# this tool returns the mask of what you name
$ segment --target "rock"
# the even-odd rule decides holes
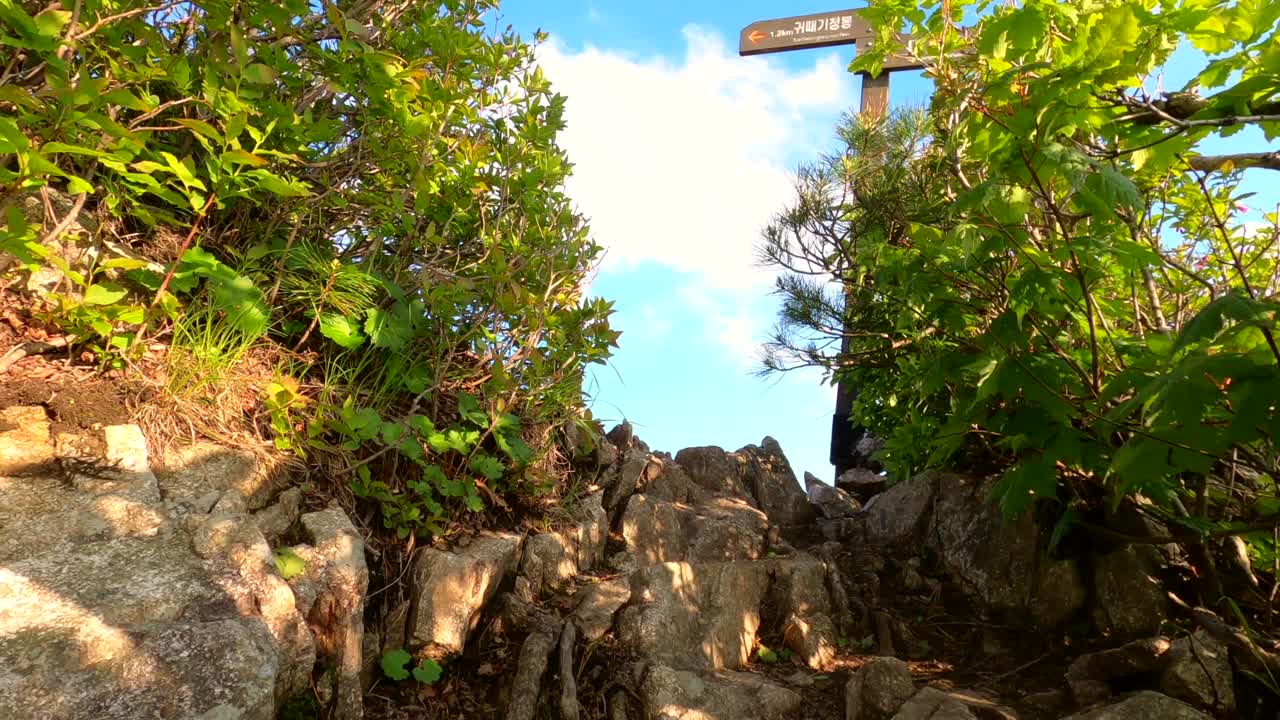
[[[1073,619],[1084,607],[1087,599],[1087,589],[1082,575],[1077,564],[1072,560],[1062,560],[1044,564],[1039,571],[1037,581],[1029,607],[1032,618],[1040,628],[1055,628],[1063,626]]]
[[[237,720],[272,720],[276,717],[275,680],[281,669],[271,636],[262,624],[232,619],[151,624],[125,630],[109,627],[81,608],[80,624],[37,627],[11,634],[0,610],[0,656],[5,664],[0,678],[0,704],[8,718],[47,718],[51,720],[131,720],[142,717],[203,718]],[[115,635],[110,648],[102,642]]]
[[[802,661],[810,668],[816,670],[826,669],[834,660],[836,653],[835,641],[837,634],[834,624],[828,616],[819,614],[806,616],[791,614],[784,623],[784,644]]]
[[[269,540],[274,540],[285,534],[298,520],[300,516],[302,497],[302,491],[298,488],[291,488],[284,492],[277,498],[275,503],[253,514],[254,520],[265,537]]]
[[[715,496],[733,498],[754,504],[754,496],[744,482],[747,460],[741,455],[728,453],[721,448],[712,446],[690,447],[678,452],[675,460],[688,474],[693,483]]]
[[[950,577],[986,607],[998,611],[1022,611],[1028,607],[1036,575],[1040,531],[1031,512],[1024,513],[1014,520],[1006,522],[998,506],[988,500],[1000,478],[975,479],[956,475],[939,475],[930,539]]]
[[[815,681],[812,674],[803,670],[798,670],[785,678],[785,682],[790,685],[797,687],[810,687],[814,685]]]
[[[578,571],[583,572],[595,569],[603,563],[609,528],[608,515],[603,505],[604,495],[603,491],[598,491],[584,497],[572,510],[571,515],[574,521],[575,559]]]
[[[1172,644],[1165,637],[1153,637],[1130,642],[1120,647],[1077,657],[1069,666],[1066,676],[1067,683],[1077,704],[1084,706],[1106,699],[1111,693],[1111,683],[1116,680],[1138,675],[1150,674],[1159,671],[1167,661],[1166,655]]]
[[[1210,716],[1180,701],[1155,692],[1143,691],[1135,694],[1115,704],[1070,716],[1062,720],[1156,720],[1213,720]]]
[[[887,477],[876,472],[862,468],[854,468],[844,472],[837,478],[835,486],[861,502],[866,502],[876,495],[882,493],[887,487]]]
[[[696,507],[650,499],[644,495],[634,495],[628,502],[622,518],[622,533],[630,553],[635,556],[641,565],[680,561],[756,559],[763,555],[768,521],[764,514],[743,502],[725,498],[714,498]]]
[[[619,451],[624,452],[632,448],[635,440],[633,428],[629,421],[625,421],[616,426],[607,433],[607,437]]]
[[[1128,546],[1096,558],[1094,580],[1097,602],[1094,608],[1094,619],[1100,630],[1110,630],[1123,637],[1149,635],[1158,632],[1168,613],[1168,599],[1156,575],[1161,564],[1161,557],[1158,551],[1147,546]]]
[[[804,525],[813,522],[814,512],[808,499],[778,442],[773,437],[765,437],[759,447],[748,445],[735,453],[744,459],[743,482],[759,509],[763,511],[771,523],[782,527]]]
[[[911,541],[919,542],[924,536],[931,516],[933,503],[942,475],[930,471],[896,484],[873,498],[865,507],[867,542],[878,545],[894,545]]]
[[[612,511],[626,502],[634,493],[649,465],[649,455],[645,452],[634,448],[623,451],[622,461],[615,468],[613,475],[607,486],[603,504],[606,509]]]
[[[561,533],[552,532],[535,535],[527,539],[519,571],[521,577],[528,580],[532,597],[538,597],[545,591],[557,592],[565,588],[577,573],[577,566],[574,558],[575,550],[571,541]]]
[[[800,553],[789,557],[769,559],[766,563],[771,579],[769,594],[771,603],[783,616],[794,613],[801,616],[820,615],[832,615],[833,607],[827,584],[827,569],[823,561],[808,554]]]
[[[932,687],[923,687],[907,700],[892,717],[893,720],[977,720],[976,716],[962,703],[954,699],[947,693]]]
[[[481,611],[497,591],[503,579],[515,571],[523,541],[522,536],[507,534],[482,535],[464,548],[448,552],[430,548],[421,550],[414,567],[413,578],[414,612],[408,621],[407,634],[409,646],[413,651],[424,650],[426,655],[438,660],[461,652],[470,633],[478,622]]]
[[[303,515],[300,519],[313,548],[303,573],[318,587],[316,599],[306,618],[316,643],[317,654],[325,659],[327,665],[335,670],[336,682],[333,717],[343,720],[357,719],[363,716],[363,691],[361,676],[363,668],[364,633],[363,616],[369,577],[362,538],[345,513],[336,505],[324,510]]]
[[[1160,678],[1160,688],[1165,694],[1207,711],[1219,717],[1234,716],[1236,708],[1232,666],[1227,648],[1202,629],[1192,635],[1175,640],[1168,653],[1167,664]]]
[[[603,491],[591,494],[572,507],[570,514],[574,521],[574,525],[551,532],[539,534],[528,538],[520,565],[520,575],[528,581],[530,592],[536,597],[547,591],[561,592],[580,572],[589,571],[602,564],[608,529],[608,518],[603,506]]]
[[[588,585],[579,592],[572,618],[586,642],[595,642],[612,628],[615,614],[631,598],[631,589],[628,581],[624,579],[616,579]]]
[[[558,639],[555,634],[548,632],[534,632],[527,637],[521,648],[516,672],[512,681],[510,697],[505,716],[506,720],[533,720],[538,707],[542,680],[551,654],[557,645]]]
[[[804,476],[805,484],[809,501],[816,509],[820,516],[829,519],[855,517],[861,510],[861,504],[844,491],[826,484],[810,473],[806,472]]]
[[[788,720],[794,717],[802,702],[801,696],[796,692],[749,673],[727,672],[714,673],[678,670],[660,665],[648,667],[639,691],[645,707],[645,717],[655,720]]]
[[[230,488],[237,488],[246,500],[248,509],[255,510],[265,506],[276,489],[269,468],[263,466],[252,452],[207,442],[199,442],[171,450],[157,459],[154,469],[159,480],[159,488],[164,499],[180,505],[195,504],[211,491],[222,492]]]
[[[736,562],[669,562],[638,570],[632,578],[631,604],[624,608],[618,621],[618,636],[625,645],[638,651],[642,656],[672,667],[715,670],[741,668],[747,664],[760,622],[760,607],[769,576],[760,564]]]
[[[46,409],[38,406],[15,406],[0,409],[0,476],[25,476],[53,470],[56,459],[50,433],[50,424]]]
[[[693,500],[691,491],[692,481],[682,467],[669,457],[651,456],[647,468],[637,489],[648,497],[675,503],[687,503]]]
[[[916,692],[908,665],[900,659],[889,657],[877,657],[867,662],[851,676],[846,686],[845,696],[846,704],[846,720],[885,720],[892,717]]]
[[[309,685],[316,656],[315,642],[297,605],[297,598],[289,585],[280,575],[269,544],[248,515],[210,516],[196,528],[191,547],[220,571],[215,582],[243,617],[259,616],[270,632],[281,655],[281,675],[277,678],[276,695],[278,702],[292,697]]]

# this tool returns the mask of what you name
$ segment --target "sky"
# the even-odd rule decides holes
[[[512,25],[528,39],[540,28],[551,36],[538,50],[539,61],[557,92],[567,96],[566,128],[559,140],[576,169],[566,188],[606,252],[589,294],[617,301],[612,325],[623,332],[619,348],[608,366],[594,370],[587,384],[593,415],[608,427],[627,418],[652,449],[672,452],[695,445],[716,445],[732,450],[771,436],[779,441],[798,476],[807,470],[830,482],[833,470],[827,458],[835,393],[816,369],[758,379],[759,349],[774,323],[778,302],[771,295],[773,274],[757,264],[755,249],[765,226],[791,199],[795,169],[835,147],[834,127],[843,113],[857,111],[860,79],[846,71],[853,51],[848,47],[739,58],[737,52],[738,31],[755,20],[844,9],[845,3],[780,0],[504,0],[497,25]],[[932,87],[917,71],[893,73],[890,105],[926,105]],[[1202,65],[1194,53],[1182,53],[1174,66],[1192,74]]]

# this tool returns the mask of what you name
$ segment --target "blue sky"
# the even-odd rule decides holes
[[[791,197],[791,178],[797,166],[834,147],[833,127],[843,112],[856,110],[860,81],[846,71],[851,47],[740,58],[735,54],[739,29],[756,20],[842,9],[845,3],[770,0],[504,0],[500,20],[530,38],[538,28],[551,33],[539,60],[557,91],[567,95],[567,128],[560,141],[577,168],[568,190],[608,253],[589,293],[616,300],[615,327],[624,332],[611,366],[595,371],[588,385],[595,416],[609,425],[626,417],[652,448],[674,452],[686,446],[710,444],[734,449],[771,435],[779,440],[798,475],[808,470],[829,481],[832,471],[827,459],[834,392],[814,370],[761,380],[751,375],[758,365],[758,346],[772,326],[776,309],[769,272],[755,264],[754,248],[764,225]],[[916,71],[893,74],[891,105],[925,105],[931,87]],[[1202,65],[1195,52],[1181,53],[1165,88],[1175,88]],[[1241,133],[1229,145],[1256,144],[1257,135]],[[1274,208],[1279,193],[1272,187],[1260,207]]]

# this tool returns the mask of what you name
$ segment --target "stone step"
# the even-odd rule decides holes
[[[720,497],[707,499],[695,505],[660,500],[638,493],[629,499],[622,517],[622,533],[629,551],[641,566],[667,562],[750,560],[762,557],[765,552],[768,519],[763,513],[741,500]]]
[[[124,629],[108,627],[85,612],[82,626],[33,627],[19,634],[0,633],[0,704],[6,718],[39,718],[43,720],[132,720],[143,717],[268,720],[275,716],[275,686],[280,661],[271,636],[263,623],[239,618],[203,622],[150,624]],[[107,634],[114,636],[114,642],[104,642]]]
[[[645,717],[661,720],[700,720],[721,719],[746,720],[783,720],[796,717],[804,699],[798,693],[755,674],[728,671],[716,672],[677,670],[660,664],[648,667],[640,687],[640,694],[645,707]]]
[[[39,628],[41,632],[112,636],[118,628],[193,619],[212,619],[236,616],[234,591],[237,575],[193,554],[188,539],[179,532],[144,538],[132,537],[88,543],[66,551],[58,550],[0,566],[0,639]]]

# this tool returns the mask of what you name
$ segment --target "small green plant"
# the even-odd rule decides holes
[[[774,665],[787,662],[791,659],[791,651],[785,648],[777,650],[772,649],[761,643],[757,652],[757,657],[759,661],[765,664]]]
[[[291,579],[303,573],[306,565],[305,559],[298,555],[292,548],[286,547],[274,549],[273,554],[277,569],[282,577],[287,580]]]
[[[441,677],[443,670],[439,663],[429,658],[423,658],[410,670],[413,659],[412,655],[405,649],[401,648],[389,651],[382,656],[380,664],[384,674],[390,679],[398,682],[408,679],[412,676],[417,682],[428,685],[435,683]]]

